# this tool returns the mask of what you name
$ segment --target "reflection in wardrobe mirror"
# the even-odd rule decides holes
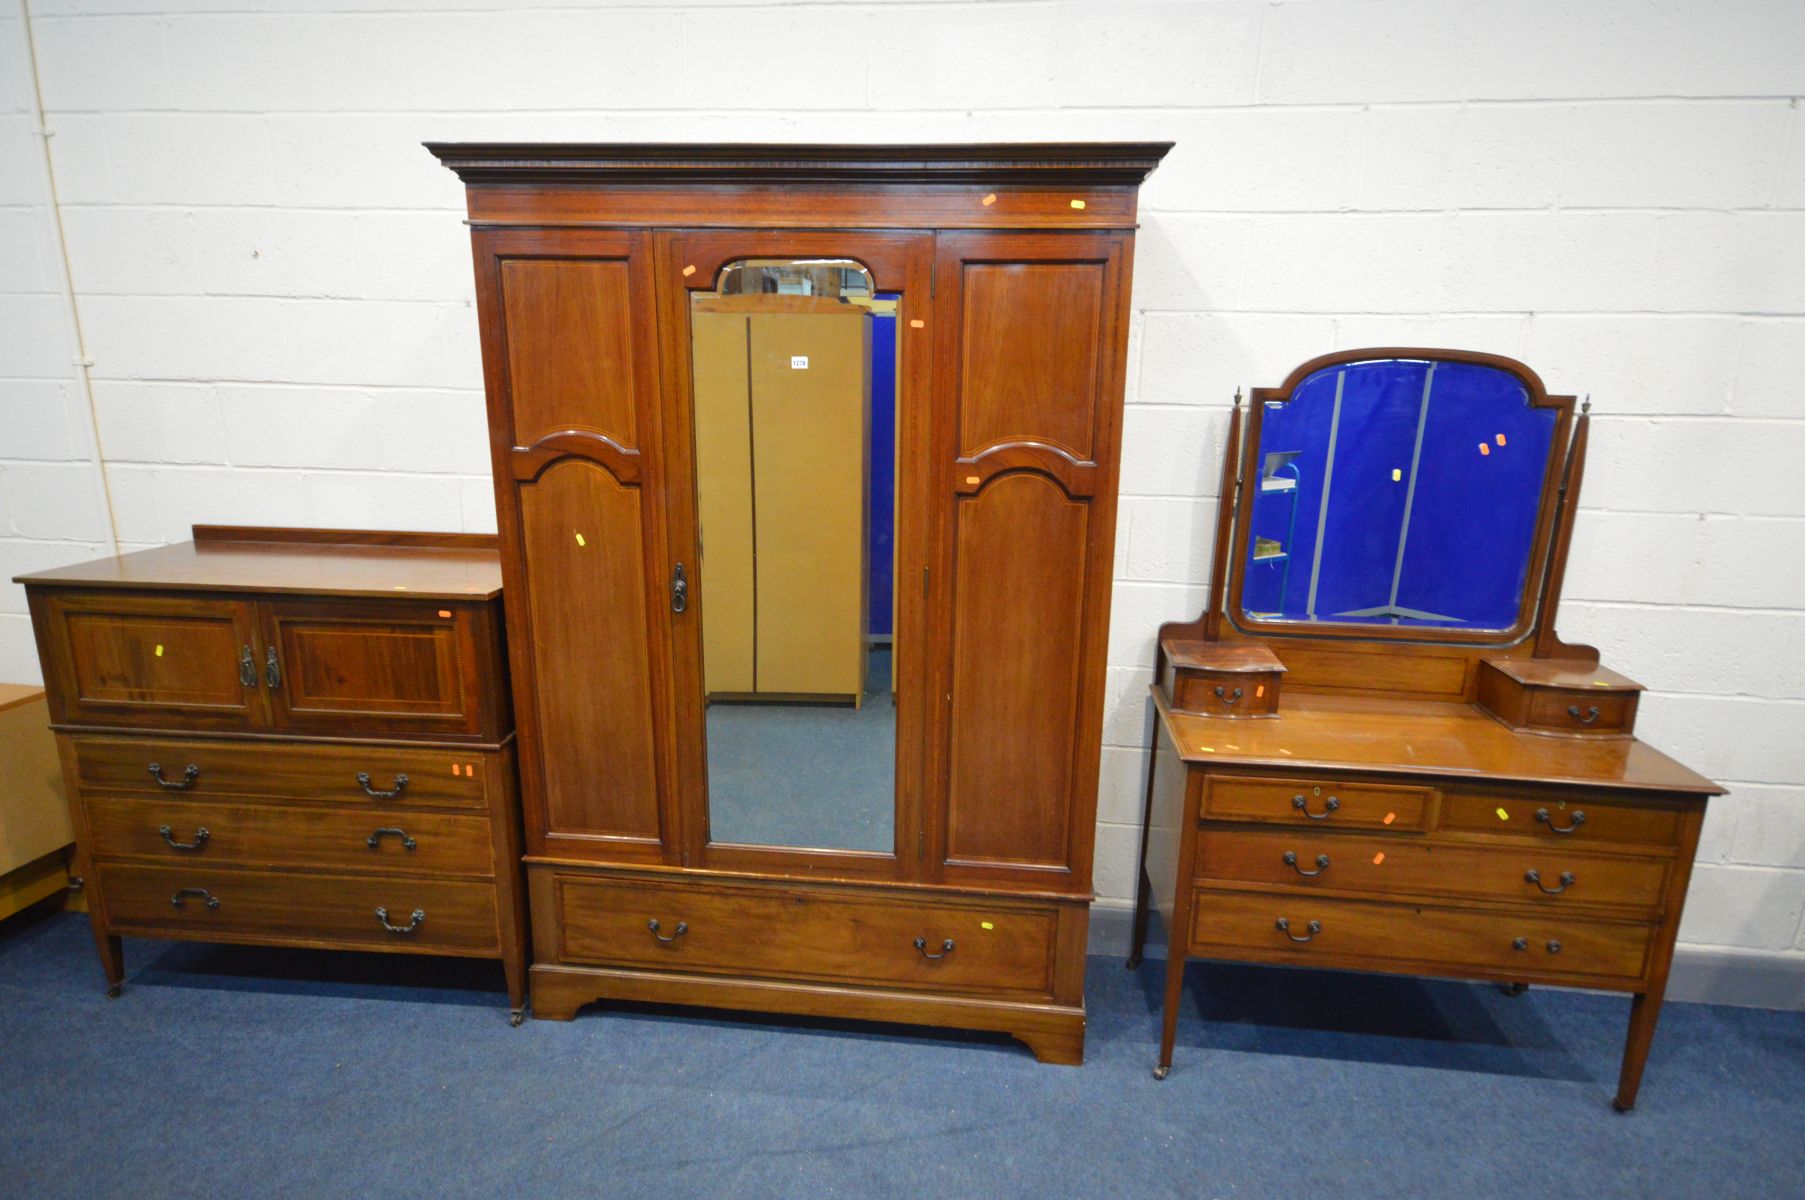
[[[895,476],[896,300],[876,293],[870,275],[855,261],[830,260],[738,260],[722,270],[716,292],[696,294],[690,302],[694,444],[701,559],[698,587],[702,628],[710,841],[726,843],[890,852],[894,850],[895,709],[892,684]]]
[[[1306,376],[1284,401],[1266,401],[1258,411],[1258,448],[1245,486],[1246,548],[1240,592],[1242,617],[1261,621],[1508,631],[1519,623],[1537,567],[1530,559],[1552,466],[1558,409],[1535,405],[1523,381],[1507,370],[1471,362],[1420,358],[1381,358],[1331,364]]]

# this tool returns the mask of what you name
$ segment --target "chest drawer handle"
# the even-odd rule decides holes
[[[660,922],[654,917],[648,921],[648,928],[657,941],[668,944],[676,941],[687,934],[688,930],[687,923],[680,920],[674,932],[668,937],[660,933]]]
[[[1573,872],[1562,872],[1559,877],[1559,887],[1550,888],[1542,883],[1539,871],[1532,868],[1525,873],[1525,880],[1536,885],[1541,892],[1548,895],[1560,895],[1576,883],[1576,878]]]
[[[1292,807],[1311,820],[1326,820],[1332,814],[1339,809],[1340,805],[1338,798],[1331,796],[1326,799],[1324,811],[1319,814],[1310,812],[1307,807],[1307,803],[1304,796],[1300,794],[1294,796],[1292,800]]]
[[[1218,685],[1214,690],[1214,695],[1226,706],[1231,706],[1238,702],[1243,696],[1243,689],[1239,687],[1235,688],[1232,693],[1225,693],[1224,687]]]
[[[187,898],[203,899],[208,910],[217,910],[220,906],[220,900],[211,894],[207,889],[194,887],[186,887],[177,890],[171,897],[171,903],[173,907],[182,908],[186,907],[185,902]]]
[[[1513,950],[1521,952],[1528,950],[1528,939],[1524,937],[1515,937],[1512,943]],[[1550,955],[1561,953],[1562,945],[1558,940],[1551,940],[1546,943],[1546,950]]]
[[[392,934],[399,935],[406,935],[415,932],[426,919],[426,915],[422,909],[415,909],[411,914],[410,923],[405,926],[398,926],[390,923],[388,917],[388,910],[384,907],[379,907],[374,910],[376,918],[385,930]]]
[[[1569,716],[1583,724],[1590,725],[1594,723],[1599,719],[1600,713],[1599,707],[1595,705],[1589,706],[1583,713],[1578,705],[1571,705],[1567,710]]]
[[[405,774],[397,774],[394,779],[394,785],[392,790],[381,790],[371,787],[371,776],[367,773],[361,772],[356,775],[356,780],[369,797],[381,799],[393,798],[400,795],[408,785],[409,777]]]
[[[398,838],[405,851],[414,851],[417,847],[417,841],[406,833],[404,829],[397,827],[384,827],[374,830],[366,839],[366,845],[372,849],[378,848],[384,836],[394,836]]]
[[[171,847],[179,851],[192,852],[200,850],[210,837],[210,831],[204,827],[197,828],[193,841],[184,843],[174,840],[171,827],[167,825],[159,826],[158,832],[165,842]]]
[[[1557,826],[1552,823],[1552,816],[1547,808],[1538,808],[1534,815],[1535,821],[1546,826],[1553,832],[1558,834],[1569,835],[1573,833],[1586,822],[1586,814],[1580,810],[1574,810],[1569,825],[1563,826]]]
[[[196,764],[190,764],[185,767],[182,780],[174,781],[164,778],[160,763],[153,762],[147,765],[149,773],[161,787],[170,790],[185,790],[191,787],[198,777],[200,770]]]
[[[1297,866],[1298,857],[1295,851],[1286,851],[1283,856],[1284,863],[1294,869],[1298,875],[1305,877],[1313,877],[1321,875],[1330,865],[1330,860],[1328,854],[1319,854],[1316,858],[1316,870],[1306,870]]]
[[[937,960],[946,958],[956,949],[954,941],[950,939],[943,940],[939,953],[930,953],[927,949],[927,941],[925,937],[917,937],[912,943],[924,959]]]
[[[1275,925],[1276,929],[1286,934],[1289,940],[1296,943],[1304,943],[1312,941],[1321,931],[1322,927],[1320,921],[1314,920],[1309,921],[1307,925],[1307,934],[1301,937],[1290,933],[1290,923],[1288,918],[1282,917],[1277,919]]]

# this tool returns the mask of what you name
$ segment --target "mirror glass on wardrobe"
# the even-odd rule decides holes
[[[1294,388],[1288,401],[1268,401],[1259,412],[1259,446],[1245,505],[1249,515],[1241,599],[1242,615],[1259,621],[1503,631],[1517,623],[1535,567],[1531,555],[1550,471],[1557,410],[1533,405],[1524,383],[1508,371],[1470,362],[1396,357],[1338,364],[1315,371]]]
[[[694,294],[690,311],[696,483],[701,555],[696,591],[702,622],[709,822],[711,842],[885,852],[894,851],[895,708],[892,681],[897,344],[895,298],[876,294],[869,273],[852,260],[747,260],[724,267],[716,291]]]

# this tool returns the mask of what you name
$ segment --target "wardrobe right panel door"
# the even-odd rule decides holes
[[[962,233],[939,237],[935,283],[941,317],[936,444],[943,537],[934,597],[944,636],[937,640],[943,709],[936,740],[938,795],[929,803],[931,856],[943,880],[1090,895],[1127,319],[1129,235],[1112,233]]]

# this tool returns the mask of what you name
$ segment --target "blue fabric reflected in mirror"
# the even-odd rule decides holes
[[[1255,477],[1245,484],[1250,525],[1241,607],[1244,615],[1260,620],[1503,631],[1516,624],[1531,571],[1530,561],[1558,410],[1531,407],[1525,384],[1506,370],[1472,363],[1425,359],[1379,359],[1333,365],[1305,377],[1287,402],[1264,406]]]

